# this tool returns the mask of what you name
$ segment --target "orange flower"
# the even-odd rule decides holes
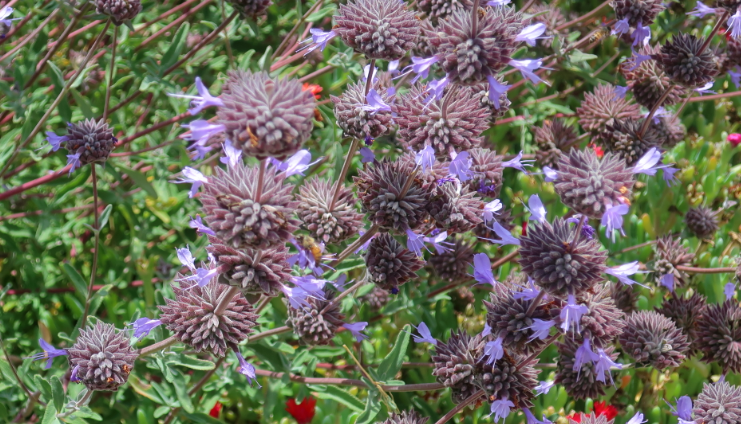
[[[309,91],[313,94],[316,99],[320,99],[320,95],[319,93],[324,89],[320,86],[315,84],[304,83],[302,87],[303,92],[304,91]]]

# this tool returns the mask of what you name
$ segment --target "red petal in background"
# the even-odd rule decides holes
[[[567,418],[574,421],[578,423],[580,423],[582,418],[582,414],[580,413],[576,413],[565,417]]]
[[[303,402],[298,405],[294,399],[289,399],[286,403],[286,411],[295,418],[298,424],[309,424],[312,420],[315,414],[316,399],[310,398],[305,398]]]
[[[219,418],[220,412],[223,406],[220,402],[217,401],[213,408],[210,410],[209,414],[210,416],[215,418]]]
[[[594,411],[595,415],[599,416],[600,415],[604,415],[608,420],[612,420],[616,417],[618,413],[617,408],[611,405],[607,405],[605,401],[601,401],[603,402],[598,402],[594,403]]]

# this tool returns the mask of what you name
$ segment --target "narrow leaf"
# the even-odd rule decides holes
[[[401,368],[409,343],[411,326],[407,324],[399,333],[393,348],[379,366],[377,371],[379,378],[383,381],[391,379],[396,375]]]

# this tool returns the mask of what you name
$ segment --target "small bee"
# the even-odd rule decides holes
[[[562,242],[562,245],[567,251],[572,249],[571,248],[570,242],[564,242],[566,241]]]
[[[302,247],[310,252],[314,258],[316,262],[319,262],[322,258],[323,249],[321,245],[318,244],[315,239],[309,236],[302,236],[300,235],[295,237],[299,243]]]
[[[128,374],[128,372],[129,374],[131,370],[130,368],[127,364],[124,364],[122,367],[123,371]]]
[[[592,43],[602,39],[610,33],[610,28],[608,27],[603,27],[598,30],[590,37],[589,42]]]
[[[246,129],[248,134],[250,138],[250,142],[253,147],[257,147],[259,143],[257,142],[259,141],[257,137],[248,126]]]
[[[622,186],[623,187],[620,187],[619,191],[621,192],[619,193],[625,194],[629,191],[628,190],[626,186]]]

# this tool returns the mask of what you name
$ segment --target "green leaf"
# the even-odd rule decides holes
[[[74,99],[78,109],[82,112],[83,116],[87,119],[91,119],[96,117],[97,115],[94,111],[87,97],[80,94],[79,91],[73,88],[69,90],[69,91]]]
[[[202,360],[192,357],[184,355],[173,355],[167,357],[167,363],[171,365],[177,365],[192,369],[205,371],[209,370],[214,369],[215,365],[213,362],[206,360]]]
[[[171,43],[170,46],[163,56],[160,63],[160,70],[163,72],[175,64],[185,45],[188,32],[190,28],[190,24],[186,22],[181,25]]]
[[[569,57],[569,61],[572,63],[584,62],[589,60],[596,59],[598,56],[591,54],[585,53],[579,50],[575,50]]]
[[[50,383],[42,378],[39,374],[34,375],[34,381],[43,398],[48,402],[52,400],[52,391]]]
[[[117,168],[122,172],[129,176],[135,184],[141,188],[145,191],[151,196],[156,199],[157,197],[157,193],[154,188],[149,182],[145,174],[139,171],[127,168],[119,165]]]
[[[61,411],[64,406],[65,394],[64,389],[60,380],[57,376],[52,376],[50,380],[53,402],[57,410]]]
[[[83,300],[87,298],[88,285],[83,278],[74,267],[69,264],[65,262],[62,266],[72,282],[79,297]]]
[[[172,375],[173,380],[173,384],[176,395],[179,402],[184,411],[188,413],[193,413],[195,409],[190,396],[188,393],[188,385],[186,381],[184,376],[177,370],[171,368],[170,371]]]
[[[223,422],[217,419],[213,418],[206,414],[202,413],[198,413],[192,414],[187,413],[183,415],[189,420],[185,422],[193,422],[201,424],[223,424]]]
[[[363,411],[354,424],[370,424],[374,422],[376,417],[380,411],[381,407],[378,396],[378,392],[374,390],[370,390],[368,394],[367,402]]]
[[[409,343],[411,326],[407,324],[399,333],[393,348],[379,366],[377,372],[380,380],[385,381],[393,378],[401,368]]]
[[[342,404],[352,409],[357,412],[363,412],[364,408],[363,402],[358,399],[349,393],[335,386],[326,386],[325,391],[316,391],[316,398],[333,400]]]
[[[106,206],[100,217],[99,224],[99,228],[102,228],[101,229],[105,227],[109,219],[112,209],[113,206],[110,204]]]
[[[47,405],[45,413],[41,422],[41,424],[56,424],[60,422],[56,415],[57,410],[52,402]]]

